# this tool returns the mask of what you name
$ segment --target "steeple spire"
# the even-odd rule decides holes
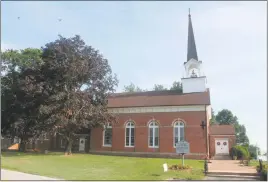
[[[189,9],[189,16],[188,14],[189,18],[188,31],[188,42],[187,57],[187,61],[188,61],[193,58],[194,59],[198,61],[197,51],[196,50],[196,46],[195,42],[193,29],[192,24],[190,11],[190,7]]]

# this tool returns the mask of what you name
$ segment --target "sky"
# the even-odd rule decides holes
[[[266,2],[255,1],[245,2],[240,1],[234,2],[229,1],[209,2],[203,1],[195,2],[171,1],[167,2],[161,1],[102,2],[76,2],[72,1],[66,2],[62,1],[54,2],[2,2],[1,21],[1,50],[11,49],[38,48],[57,39],[59,34],[65,37],[71,37],[79,34],[85,42],[97,49],[108,59],[114,73],[116,73],[119,80],[118,92],[122,91],[125,85],[132,83],[144,89],[152,89],[155,84],[162,84],[167,87],[171,86],[174,81],[180,81],[184,73],[183,63],[186,61],[187,49],[188,10],[190,7],[197,49],[198,57],[203,63],[203,71],[206,76],[211,95],[212,108],[217,112],[223,109],[230,109],[238,118],[240,123],[245,125],[251,143],[256,144],[265,152],[267,147],[267,82],[266,78],[267,60],[267,18]],[[59,17],[63,21],[58,21]]]

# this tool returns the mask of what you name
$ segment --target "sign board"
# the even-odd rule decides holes
[[[188,142],[184,141],[181,141],[177,143],[176,146],[176,153],[181,154],[185,154],[190,153],[190,147]]]

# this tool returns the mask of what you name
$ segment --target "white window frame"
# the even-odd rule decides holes
[[[159,124],[154,120],[149,123],[148,132],[148,147],[151,148],[159,148]],[[153,146],[150,146],[150,129],[153,128]],[[156,128],[158,128],[158,146],[155,145],[155,136]]]
[[[133,121],[129,121],[126,123],[125,132],[125,147],[133,147],[135,146],[135,125]],[[134,135],[133,133],[134,139],[134,143],[132,146],[131,143],[131,133],[132,135],[131,131],[133,131],[130,129],[134,129]],[[129,136],[128,141],[129,139],[128,143],[129,142],[128,144],[130,145],[127,145],[127,129],[129,129],[129,133],[128,138]]]
[[[103,132],[103,146],[106,147],[111,147],[112,145],[112,141],[111,144],[105,144],[105,137],[106,129],[111,129],[112,131],[112,125],[109,123],[108,123]],[[112,134],[111,136],[111,141],[112,139]]]
[[[183,139],[185,139],[185,123],[181,121],[176,121],[173,126],[173,142],[174,148],[176,148],[175,137],[176,137],[175,135],[175,131],[176,129],[178,134],[177,138],[178,136],[178,141],[182,141],[180,133],[180,129],[183,128]]]
[[[61,148],[65,148],[64,141],[64,139],[62,137],[60,141],[60,146]]]

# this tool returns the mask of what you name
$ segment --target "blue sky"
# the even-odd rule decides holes
[[[199,2],[160,2],[156,1],[148,2],[76,2],[2,2],[1,50],[10,48],[19,49],[30,47],[40,47],[47,43],[56,39],[59,34],[68,37],[78,34],[84,39],[86,43],[98,49],[108,60],[113,70],[118,76],[120,82],[117,91],[122,91],[123,86],[133,83],[144,89],[151,89],[154,84],[162,84],[169,87],[175,80],[179,81],[183,74],[183,63],[186,59],[188,18],[188,8],[191,8],[192,19],[199,59],[203,61],[204,72],[207,77],[208,83],[211,93],[212,107],[217,111],[225,108],[229,109],[239,118],[239,122],[245,125],[251,143],[259,145],[264,151],[267,147],[267,137],[266,78],[266,45],[267,37],[266,2],[207,2],[203,1]],[[63,20],[59,23],[58,18]],[[16,19],[19,15],[20,20]]]

